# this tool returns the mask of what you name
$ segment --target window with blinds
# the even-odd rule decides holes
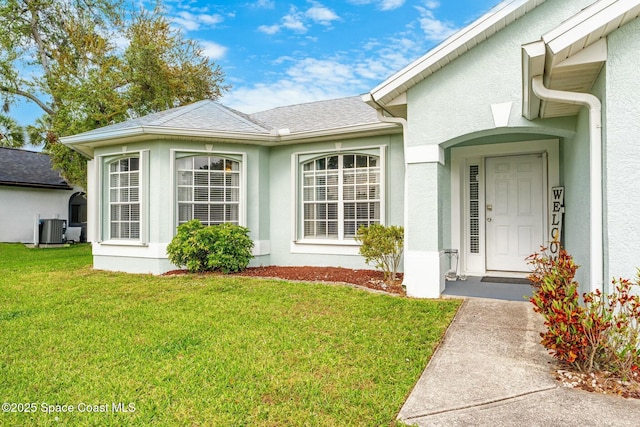
[[[337,240],[354,238],[359,227],[380,223],[381,196],[380,173],[380,160],[378,156],[359,154],[339,154],[314,159],[303,164],[302,170],[303,236],[307,238],[338,239]]]
[[[240,162],[217,156],[193,156],[176,160],[178,225],[193,219],[199,219],[205,226],[226,223],[238,224],[240,212]]]
[[[109,196],[110,218],[110,239],[140,239],[140,162],[138,157],[129,157],[117,160],[109,164]]]

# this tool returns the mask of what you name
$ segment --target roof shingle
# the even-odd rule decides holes
[[[43,188],[66,189],[72,189],[59,173],[52,168],[51,159],[47,154],[11,148],[0,147],[0,185]]]

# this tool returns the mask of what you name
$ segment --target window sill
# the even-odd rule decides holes
[[[149,245],[138,240],[106,240],[108,241],[103,241],[97,242],[98,244],[106,246],[126,246],[141,247],[145,247]]]
[[[315,254],[332,255],[359,255],[360,244],[353,240],[347,241],[316,240],[306,240],[292,241],[290,247],[291,253]]]

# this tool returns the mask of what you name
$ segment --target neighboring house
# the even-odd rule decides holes
[[[179,223],[197,217],[209,223],[228,221],[248,226],[256,243],[254,265],[322,265],[365,267],[352,236],[358,226],[376,222],[405,225],[404,279],[409,296],[438,297],[444,289],[450,249],[458,250],[460,274],[522,276],[529,270],[524,258],[555,237],[560,227],[563,245],[575,256],[582,290],[597,289],[607,290],[611,276],[633,277],[640,266],[640,200],[637,196],[640,171],[640,93],[636,70],[640,55],[640,0],[512,0],[503,3],[361,97],[297,105],[245,116],[209,100],[63,139],[66,144],[90,157],[90,204],[95,268],[158,273],[171,269],[165,250]],[[564,187],[564,228],[558,226],[561,203],[553,203],[554,187]]]
[[[63,219],[68,221],[72,212],[76,213],[76,223],[67,223],[71,226],[82,226],[82,213],[86,224],[86,200],[80,191],[70,186],[60,175],[57,171],[53,170],[49,156],[43,153],[11,148],[0,147],[0,242],[11,242],[38,243],[39,219]]]

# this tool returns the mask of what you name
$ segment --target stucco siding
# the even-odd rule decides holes
[[[640,19],[636,19],[608,36],[608,56],[606,78],[606,137],[604,157],[606,174],[605,179],[605,220],[607,233],[605,237],[605,284],[609,283],[612,277],[623,277],[632,278],[636,276],[636,268],[640,267],[640,183],[640,95],[638,73],[638,63],[640,48]]]
[[[587,292],[589,288],[590,236],[590,218],[589,149],[590,145],[588,127],[589,129],[589,117],[587,109],[582,109],[577,117],[576,128],[576,135],[572,138],[567,138],[562,141],[560,146],[561,152],[561,185],[565,187],[565,209],[563,229],[563,236],[564,246],[581,268],[576,272],[576,279],[581,287],[581,292]]]
[[[69,200],[75,191],[67,190],[56,190],[18,187],[0,186],[0,224],[0,242],[11,242],[34,243],[34,235],[35,223],[37,214],[42,219],[48,219],[55,218],[68,220]]]
[[[407,145],[442,144],[468,134],[477,134],[483,131],[496,129],[491,104],[511,103],[508,126],[512,128],[534,128],[528,132],[535,132],[536,127],[541,126],[540,122],[530,122],[521,116],[522,99],[521,45],[538,40],[542,34],[553,28],[571,15],[579,11],[593,1],[580,1],[548,0],[521,18],[483,42],[417,85],[408,92],[408,118]],[[552,121],[543,126],[555,125]]]

